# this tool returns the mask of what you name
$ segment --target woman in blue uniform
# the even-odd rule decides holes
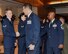
[[[25,29],[26,21],[26,17],[23,12],[19,17],[19,22],[18,27],[18,31],[20,34],[20,35],[18,39],[18,48],[19,46],[18,54],[26,54],[26,42],[25,37],[26,39],[25,33]]]

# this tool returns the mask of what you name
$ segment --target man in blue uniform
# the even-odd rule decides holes
[[[26,24],[27,22],[26,27],[26,46],[28,49],[28,54],[39,54],[40,52],[39,53],[40,47],[40,35],[39,37],[40,29],[40,21],[38,16],[32,12],[32,5],[28,4],[24,4],[23,7],[23,11],[25,14],[26,16],[27,14],[27,20]]]
[[[48,18],[50,21],[45,28],[45,32],[47,32],[47,34],[48,38],[47,36],[46,48],[47,52],[45,53],[50,54],[61,54],[61,49],[63,48],[64,38],[64,30],[62,26],[62,23],[58,20],[55,18],[55,11],[50,11],[48,14]]]
[[[19,18],[20,19],[19,22],[18,27],[18,31],[20,34],[19,38],[18,39],[18,54],[26,54],[26,40],[25,31],[26,19],[26,15],[25,17],[24,13],[22,13]]]
[[[12,16],[12,10],[10,9],[6,9],[6,11],[5,15],[6,15],[4,19],[2,21],[2,29],[4,36],[4,54],[14,54],[14,49],[15,37],[16,35],[14,30],[13,21],[11,20]]]

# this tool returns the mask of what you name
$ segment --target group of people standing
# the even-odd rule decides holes
[[[11,9],[6,9],[5,14],[6,15],[2,20],[2,29],[4,36],[4,54],[14,54],[14,46],[16,38],[17,36],[18,38],[18,43],[19,41],[18,46],[19,48],[18,53],[19,54],[26,54],[26,47],[28,50],[28,54],[37,54],[35,53],[39,54],[40,42],[40,34],[39,36],[40,32],[40,20],[38,16],[32,12],[32,5],[28,4],[24,4],[23,7],[23,13],[20,15],[19,20],[20,18],[18,26],[18,32],[16,32],[14,31],[14,27],[12,19],[12,14],[13,16],[12,11]]]
[[[19,49],[18,50],[18,54],[26,54],[26,48],[28,52],[28,54],[41,54],[40,48],[41,44],[41,35],[42,37],[45,33],[47,37],[46,39],[46,43],[44,52],[46,52],[43,54],[61,54],[61,49],[63,49],[64,45],[64,29],[61,21],[55,18],[55,13],[56,15],[55,11],[51,11],[47,14],[49,15],[47,16],[49,21],[45,24],[44,29],[41,30],[40,18],[34,13],[32,11],[32,5],[28,4],[24,4],[23,7],[23,13],[21,13],[21,15],[19,17],[18,32],[15,32],[14,29],[14,25],[12,24],[14,24],[12,20],[12,14],[13,16],[12,11],[11,9],[6,9],[5,13],[6,17],[5,16],[3,20],[2,18],[2,29],[4,36],[4,54],[14,54],[14,47],[16,39],[17,36],[18,40],[18,45]]]

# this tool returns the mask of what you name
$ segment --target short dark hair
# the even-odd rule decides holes
[[[48,13],[51,12],[57,13],[56,12],[55,8],[51,7],[48,8]]]
[[[11,8],[7,8],[5,11],[11,10],[12,12],[12,9]]]
[[[32,5],[30,3],[26,3],[22,6],[25,7],[29,7],[32,11]]]
[[[19,20],[20,19],[22,18],[20,17],[24,15],[24,13],[21,13],[19,16]]]

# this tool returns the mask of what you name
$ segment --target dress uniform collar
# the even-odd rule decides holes
[[[32,12],[32,11],[28,14],[28,18],[29,18]]]
[[[50,21],[49,26],[50,27],[53,23],[55,21],[55,17],[54,19]]]
[[[7,18],[6,18],[12,25],[13,23],[13,21]]]
[[[49,23],[53,23],[55,21],[55,17],[54,19]]]
[[[11,22],[11,18],[7,17],[6,18]]]

